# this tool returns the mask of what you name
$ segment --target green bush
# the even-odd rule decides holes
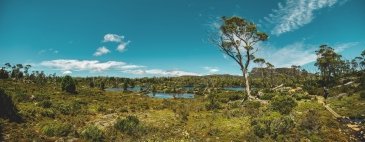
[[[59,122],[50,122],[43,124],[42,128],[41,129],[41,130],[45,135],[53,137],[54,136],[64,137],[68,135],[72,130],[72,128],[70,124],[63,123]]]
[[[142,131],[142,127],[141,127],[139,119],[135,116],[128,116],[124,119],[118,119],[114,127],[118,130],[129,135],[137,135]]]
[[[318,132],[318,131],[321,127],[320,119],[319,117],[320,115],[317,110],[316,110],[311,109],[307,111],[304,117],[301,121],[300,124],[300,128],[305,129],[303,130],[307,130],[307,132]]]
[[[365,91],[361,91],[360,93],[360,97],[363,99],[365,99]]]
[[[29,96],[27,94],[23,93],[15,93],[17,94],[13,95],[13,100],[16,102],[25,102],[29,100]]]
[[[264,93],[260,98],[260,99],[265,100],[270,100],[278,94],[276,93]]]
[[[45,109],[45,110],[41,112],[41,115],[44,117],[55,118],[56,113],[55,113],[53,109]]]
[[[312,98],[308,95],[307,95],[300,93],[295,93],[297,94],[293,94],[293,96],[296,100],[300,101],[298,100],[306,99],[310,99]]]
[[[49,100],[44,100],[40,102],[37,104],[41,107],[46,108],[50,108],[52,106],[52,102]]]
[[[18,114],[18,110],[14,104],[10,96],[7,95],[4,90],[0,89],[0,118],[7,119],[14,122],[21,122],[22,120],[22,119]]]
[[[270,136],[271,138],[276,139],[278,138],[278,136],[289,134],[293,129],[295,127],[294,122],[289,116],[283,116],[276,112],[272,112],[270,113],[265,115],[261,117],[254,119],[251,123],[252,128],[254,132],[258,137],[263,138],[266,136]]]
[[[58,104],[56,107],[56,109],[61,113],[65,115],[71,115],[79,113],[81,109],[81,105],[78,101],[74,101],[70,103],[66,103]]]
[[[275,111],[277,111],[281,113],[282,114],[289,114],[292,110],[293,108],[297,106],[297,104],[295,100],[291,97],[286,95],[281,95],[277,96],[272,99],[270,107]]]
[[[188,120],[189,113],[189,109],[188,105],[184,104],[179,104],[177,108],[172,110],[177,114],[181,121],[182,122],[187,122]]]
[[[206,109],[209,110],[215,110],[220,109],[221,106],[220,105],[217,99],[217,95],[215,94],[209,94],[208,97],[209,102],[206,104]]]
[[[62,79],[61,86],[62,91],[65,91],[69,93],[76,93],[76,87],[75,82],[72,78],[71,76],[67,75]]]
[[[82,131],[81,135],[83,139],[94,142],[99,142],[103,141],[104,138],[103,133],[98,127],[91,125],[89,126],[88,126]]]

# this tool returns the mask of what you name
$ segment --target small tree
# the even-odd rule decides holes
[[[340,73],[338,70],[342,62],[341,59],[341,55],[337,54],[334,50],[334,49],[326,45],[321,45],[319,49],[320,50],[315,51],[318,57],[317,58],[317,62],[316,60],[315,66],[317,66],[320,71],[321,76],[324,84],[322,85],[326,86],[326,85],[334,82],[336,77],[338,77]]]
[[[281,113],[282,114],[289,114],[292,110],[293,108],[297,106],[297,104],[295,100],[291,97],[286,95],[281,95],[274,97],[271,103],[271,108],[275,111],[277,111]]]
[[[63,78],[63,79],[61,83],[62,92],[63,91],[65,91],[71,93],[75,93],[76,91],[76,86],[74,81],[71,76],[67,75]]]
[[[214,43],[216,43],[222,52],[232,58],[239,65],[243,75],[245,78],[245,89],[250,99],[251,98],[255,98],[251,94],[248,73],[248,68],[251,62],[254,58],[254,53],[258,50],[253,46],[257,43],[261,41],[265,41],[268,39],[268,35],[262,32],[259,32],[255,24],[242,18],[234,16],[229,18],[223,17],[223,23],[220,28],[220,34],[218,40],[213,40]]]

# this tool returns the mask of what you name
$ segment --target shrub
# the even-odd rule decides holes
[[[178,116],[180,118],[181,122],[186,122],[188,121],[189,111],[188,105],[184,104],[179,104],[177,108],[175,109],[174,110],[174,111]]]
[[[22,118],[18,115],[18,111],[13,102],[11,98],[6,94],[4,90],[0,89],[0,118],[9,119],[10,121],[17,122],[21,122],[22,120]]]
[[[215,94],[209,94],[208,97],[209,101],[206,105],[206,109],[209,110],[215,110],[220,108],[220,105],[217,99],[217,95]]]
[[[300,128],[307,130],[307,132],[316,132],[320,129],[321,125],[318,111],[311,109],[307,111],[303,119],[301,120],[300,124]]]
[[[124,119],[118,119],[114,127],[118,130],[129,135],[138,135],[141,131],[142,130],[141,128],[139,119],[135,116],[128,116]]]
[[[69,93],[75,93],[76,91],[76,87],[75,82],[72,78],[71,76],[67,75],[62,79],[61,86],[62,91],[65,91]]]
[[[81,110],[81,105],[78,101],[74,101],[71,103],[60,104],[56,107],[58,111],[61,111],[59,112],[65,115],[76,114]]]
[[[360,93],[360,97],[363,99],[365,99],[365,91],[361,91]]]
[[[282,114],[289,114],[296,105],[297,107],[297,104],[295,100],[291,97],[286,95],[280,95],[275,97],[274,97],[271,103],[271,108],[275,111],[277,111],[281,113]]]
[[[91,125],[89,126],[88,126],[83,130],[81,134],[82,138],[87,140],[90,141],[95,142],[99,142],[103,141],[104,138],[103,133],[98,127]]]
[[[264,93],[260,98],[260,99],[265,100],[271,100],[274,96],[275,98],[276,93]]]
[[[41,107],[46,108],[50,108],[52,106],[52,102],[49,100],[44,100],[40,102],[37,104]]]
[[[283,116],[276,112],[272,112],[270,113],[265,115],[259,118],[254,119],[251,123],[252,128],[254,132],[258,137],[262,138],[266,136],[267,135],[275,139],[279,137],[277,136],[284,135],[285,135],[291,132],[295,125],[294,126],[294,121],[288,116]]]
[[[28,94],[27,96],[25,93],[17,93],[13,96],[13,100],[16,102],[25,102],[29,100]]]
[[[45,124],[44,124],[41,129],[41,130],[45,135],[53,137],[54,136],[64,137],[68,135],[72,130],[72,128],[70,124],[67,124],[59,122],[49,122]]]
[[[310,99],[312,98],[308,95],[307,95],[300,93],[295,93],[297,94],[293,94],[293,96],[296,100],[300,101],[298,100],[306,99]]]
[[[47,110],[42,111],[41,114],[43,117],[55,118],[56,112],[55,114],[54,110],[50,109],[45,109]]]

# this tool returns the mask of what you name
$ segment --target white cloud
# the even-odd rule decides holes
[[[140,69],[136,70],[126,70],[122,72],[133,74],[140,75],[149,75],[166,76],[200,76],[200,74],[192,72],[189,72],[177,70],[165,70],[157,69],[143,70]]]
[[[337,3],[339,1],[335,0],[286,0],[286,2],[284,5],[281,3],[278,4],[278,9],[272,11],[274,12],[268,15],[270,16],[263,18],[270,23],[275,24],[275,25],[272,31],[271,30],[272,34],[278,35],[295,30],[305,25],[310,23],[315,17],[314,12],[327,7],[331,7]]]
[[[66,71],[65,71],[61,74],[66,75],[72,74],[72,72],[68,70]]]
[[[110,50],[104,46],[101,47],[100,46],[94,54],[94,56],[100,56],[105,54],[110,53]]]
[[[59,59],[57,60],[45,61],[41,62],[42,67],[43,66],[52,68],[65,71],[71,70],[82,71],[103,71],[108,70],[114,68],[119,68],[127,63],[115,61],[101,62],[100,62],[96,60],[69,60]]]
[[[40,65],[45,67],[50,68],[57,70],[61,70],[63,74],[69,74],[73,72],[74,71],[82,71],[97,72],[101,72],[109,70],[113,70],[120,71],[131,74],[142,75],[146,75],[167,76],[182,76],[189,75],[193,76],[197,76],[201,75],[197,73],[178,70],[173,70],[151,69],[142,69],[146,67],[144,66],[138,65],[128,64],[124,62],[114,61],[101,62],[96,60],[77,60],[57,59],[59,60],[55,60],[45,61],[41,62]]]
[[[216,67],[204,67],[202,68],[206,70],[210,73],[214,73],[219,72],[219,69]]]
[[[312,45],[314,44],[306,44],[302,42],[296,42],[285,46],[281,48],[279,48],[269,45],[260,45],[264,48],[258,52],[257,57],[262,57],[267,61],[271,63],[276,67],[289,67],[292,65],[298,65],[302,66],[309,63],[316,61],[317,57],[315,53],[315,51],[319,49],[320,44]],[[337,53],[341,52],[348,48],[354,47],[360,43],[357,42],[350,42],[348,43],[334,44],[334,46],[328,45],[334,48]]]
[[[122,52],[126,49],[127,45],[132,41],[125,41],[125,37],[123,36],[122,36],[115,34],[106,34],[104,37],[103,43],[104,42],[113,42],[118,43],[118,45],[116,49],[117,51]]]
[[[345,49],[353,47],[358,45],[360,43],[358,42],[348,42],[350,43],[345,43],[337,44],[334,46],[335,52],[339,53],[340,52],[344,51]]]
[[[116,34],[106,34],[104,37],[104,38],[103,42],[117,42],[118,43],[122,42],[122,41],[124,38],[124,36],[120,36]]]
[[[116,50],[120,51],[118,52],[123,52],[128,44],[131,42],[129,41],[125,42],[121,42],[118,46]]]

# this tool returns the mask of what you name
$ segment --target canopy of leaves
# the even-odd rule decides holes
[[[63,91],[65,91],[71,93],[75,93],[76,91],[76,86],[74,81],[71,76],[67,75],[63,78],[63,79],[61,83],[62,92]]]

